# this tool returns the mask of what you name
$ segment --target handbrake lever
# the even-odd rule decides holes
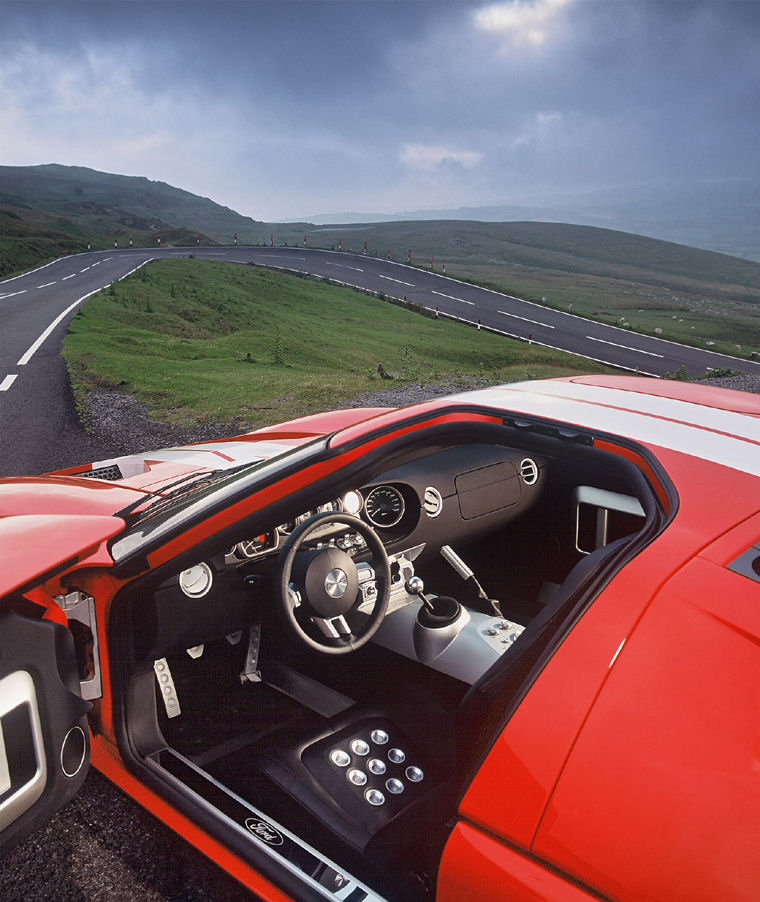
[[[503,617],[498,600],[489,598],[472,571],[452,548],[448,545],[441,546],[441,555],[452,567],[476,595],[479,598],[489,603],[495,615],[499,617]]]

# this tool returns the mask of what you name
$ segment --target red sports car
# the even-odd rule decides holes
[[[2,619],[0,623],[0,828],[7,844],[30,832],[78,790],[90,763],[263,899],[415,900],[510,899],[757,899],[760,891],[760,401],[756,395],[636,377],[591,377],[512,384],[398,409],[348,410],[314,416],[229,439],[126,457],[42,476],[0,480]]]

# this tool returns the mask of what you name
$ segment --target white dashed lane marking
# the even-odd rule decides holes
[[[653,352],[643,350],[639,348],[632,347],[590,336],[585,336],[588,340],[593,341],[623,349],[658,358],[663,358],[664,355]]]
[[[379,278],[409,287],[416,287],[411,283],[410,283],[397,279],[383,275],[379,274]]]
[[[527,322],[542,327],[552,329],[557,328],[553,325],[531,319],[512,313],[502,310],[498,310],[499,314],[507,316]]]
[[[438,296],[453,300],[469,305],[474,306],[475,304],[474,302],[457,297],[451,295],[436,291],[432,291],[432,294],[438,295]]]

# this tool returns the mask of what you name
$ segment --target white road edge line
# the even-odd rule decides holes
[[[544,323],[521,316],[516,314],[501,310],[497,310],[499,314],[511,317],[542,327],[552,329],[557,328],[553,325]]]
[[[628,346],[614,342],[608,341],[590,336],[587,335],[585,339],[597,342],[627,350],[663,359],[663,355],[653,352],[646,351],[638,348]]]
[[[48,263],[16,276],[0,281],[0,284],[5,284],[27,276],[29,276],[57,263],[60,260],[66,258],[59,258]]]
[[[475,302],[474,302],[457,297],[433,290],[431,290],[431,293],[442,297],[460,302],[468,305],[475,306]]]
[[[45,330],[35,341],[20,359],[17,365],[22,366],[26,365],[47,338],[65,317],[81,303],[102,289],[97,289],[83,296],[66,308]]]
[[[0,385],[0,391],[7,391],[11,386],[16,379],[18,374],[10,374],[5,377]]]

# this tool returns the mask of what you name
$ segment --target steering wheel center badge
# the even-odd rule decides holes
[[[246,828],[257,838],[269,845],[274,846],[278,846],[283,845],[284,839],[282,835],[277,829],[267,822],[263,820],[254,818],[247,818],[245,822]]]
[[[348,587],[348,579],[346,574],[341,568],[334,568],[329,572],[325,578],[325,590],[328,595],[333,598],[339,598],[344,595]]]

